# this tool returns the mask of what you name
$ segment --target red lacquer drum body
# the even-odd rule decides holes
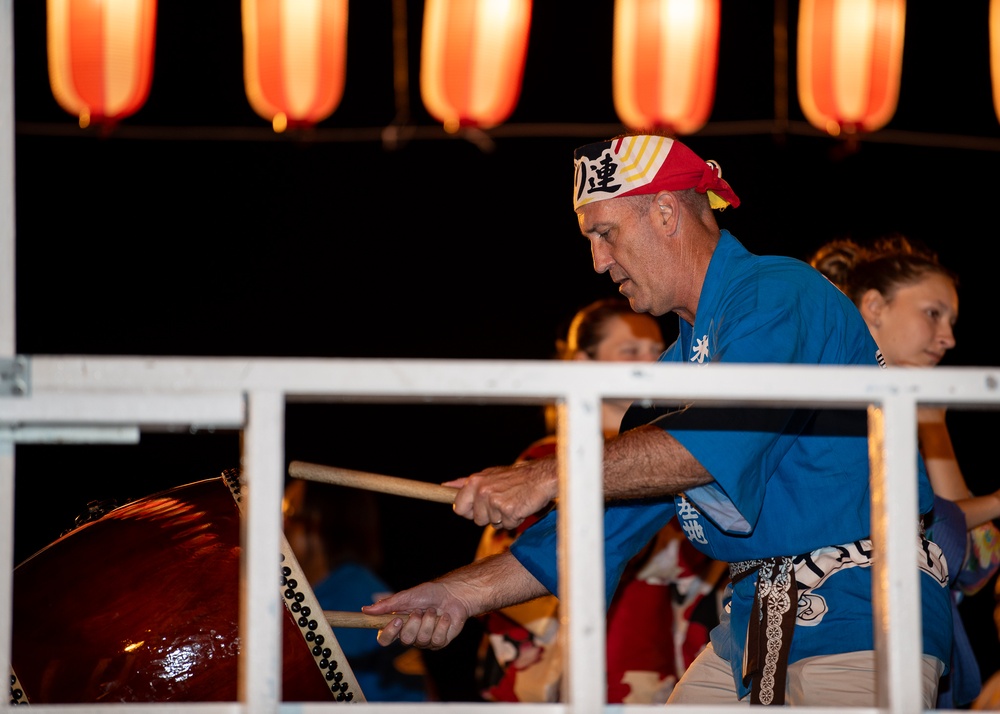
[[[195,482],[127,504],[73,530],[16,567],[13,577],[12,702],[49,703],[236,701],[239,634],[240,487],[237,472],[227,471],[219,478]],[[286,607],[282,625],[283,652],[282,695],[283,701],[364,701],[349,666],[289,548],[284,543],[281,567],[276,566],[275,587],[280,587]]]

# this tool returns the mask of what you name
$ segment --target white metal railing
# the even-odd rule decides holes
[[[692,401],[714,405],[822,405],[869,408],[873,451],[873,532],[876,536],[876,634],[882,696],[879,712],[913,712],[922,709],[912,674],[918,671],[920,644],[918,575],[911,559],[912,515],[916,509],[915,424],[917,403],[988,409],[1000,407],[1000,369],[942,368],[923,370],[773,365],[646,365],[544,361],[368,360],[335,359],[57,357],[29,358],[28,395],[0,397],[0,500],[9,517],[15,478],[14,445],[23,434],[36,441],[46,430],[66,441],[79,428],[90,437],[104,428],[113,442],[135,430],[182,426],[241,429],[244,476],[252,486],[246,510],[240,632],[244,633],[239,704],[111,705],[91,709],[269,712],[327,709],[330,705],[280,704],[279,598],[273,583],[272,555],[279,548],[285,402],[467,403],[472,405],[560,402],[564,436],[560,521],[561,582],[568,656],[565,703],[544,705],[448,703],[410,704],[358,703],[372,711],[488,709],[497,713],[619,711],[620,705],[604,705],[604,627],[604,594],[600,576],[603,564],[600,478],[600,399],[607,397]],[[4,562],[0,586],[0,670],[9,671],[12,518],[0,534]],[[696,711],[730,710],[735,707],[696,707]],[[66,706],[33,706],[42,710],[64,711]]]

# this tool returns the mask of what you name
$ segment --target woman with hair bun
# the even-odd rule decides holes
[[[809,262],[855,302],[882,354],[885,366],[935,367],[956,344],[954,326],[958,318],[958,276],[940,263],[935,252],[901,235],[892,234],[865,246],[846,238],[829,242],[815,252]],[[957,608],[963,597],[979,592],[1000,567],[1000,532],[993,520],[1000,517],[1000,491],[976,497],[967,485],[954,450],[942,407],[922,406],[918,408],[918,442],[936,498],[930,523],[925,523],[928,538],[941,546],[949,567],[949,583],[952,595],[955,639],[949,674],[942,679],[938,695],[937,708],[959,708],[969,705],[979,693],[982,683],[980,670]]]

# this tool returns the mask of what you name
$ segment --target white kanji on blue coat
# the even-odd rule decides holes
[[[703,363],[709,356],[709,339],[707,334],[700,338],[696,339],[696,343],[692,348],[695,354],[689,360],[693,362],[697,361],[699,364]]]
[[[682,493],[676,498],[677,506],[677,515],[679,523],[685,534],[689,540],[696,543],[707,544],[708,542],[702,525],[699,520],[699,513],[692,503]]]

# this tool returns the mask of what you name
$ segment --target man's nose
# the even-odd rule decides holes
[[[610,255],[609,251],[596,244],[592,243],[592,253],[594,269],[598,274],[606,273],[614,263]]]

